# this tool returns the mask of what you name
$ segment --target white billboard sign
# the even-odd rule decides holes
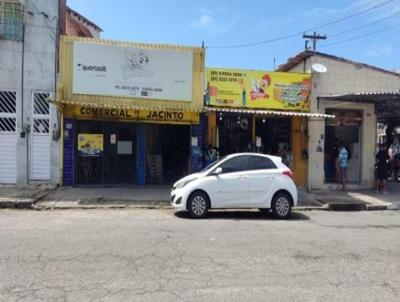
[[[74,42],[73,51],[73,94],[80,94],[109,96],[134,97],[149,99],[192,101],[193,52],[187,51],[178,51],[149,49],[93,44],[81,42]]]

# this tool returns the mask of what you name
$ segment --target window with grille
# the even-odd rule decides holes
[[[0,132],[15,132],[16,128],[16,92],[10,91],[0,91]]]
[[[0,39],[7,40],[22,40],[23,34],[23,20],[24,12],[23,14],[24,9],[22,4],[18,1],[14,0],[0,0]]]
[[[49,134],[50,120],[50,105],[48,100],[49,98],[49,93],[37,92],[33,94],[33,133],[40,134]]]

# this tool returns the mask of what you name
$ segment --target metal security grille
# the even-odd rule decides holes
[[[34,119],[34,125],[33,132],[36,133],[48,134],[49,132],[49,119]]]
[[[51,141],[50,132],[50,105],[48,100],[50,95],[46,92],[34,92],[33,95],[32,129],[31,160],[31,180],[48,180],[50,177],[50,145]]]
[[[78,121],[76,136],[78,141],[80,135],[89,138],[91,134],[102,135],[103,139],[102,153],[94,155],[84,153],[76,148],[75,153],[75,175],[74,179],[76,185],[110,185],[135,184],[136,166],[136,152],[137,126],[133,123],[126,123],[91,121]]]
[[[17,143],[16,136],[16,92],[10,91],[0,91],[0,183],[16,183],[16,147]]]
[[[16,92],[8,91],[0,91],[0,132],[15,132],[16,128]]]

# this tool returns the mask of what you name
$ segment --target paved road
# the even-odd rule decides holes
[[[0,210],[0,301],[353,301],[398,301],[400,294],[400,211],[360,212],[326,212],[322,211],[298,212],[290,221],[278,221],[255,212],[214,212],[208,220],[192,220],[184,216],[176,217],[171,210],[98,210],[32,211]]]

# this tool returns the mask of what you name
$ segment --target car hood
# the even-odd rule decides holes
[[[175,187],[181,183],[193,180],[198,178],[202,176],[204,174],[202,173],[193,173],[191,174],[186,176],[180,179],[176,182],[174,183],[173,187]]]

